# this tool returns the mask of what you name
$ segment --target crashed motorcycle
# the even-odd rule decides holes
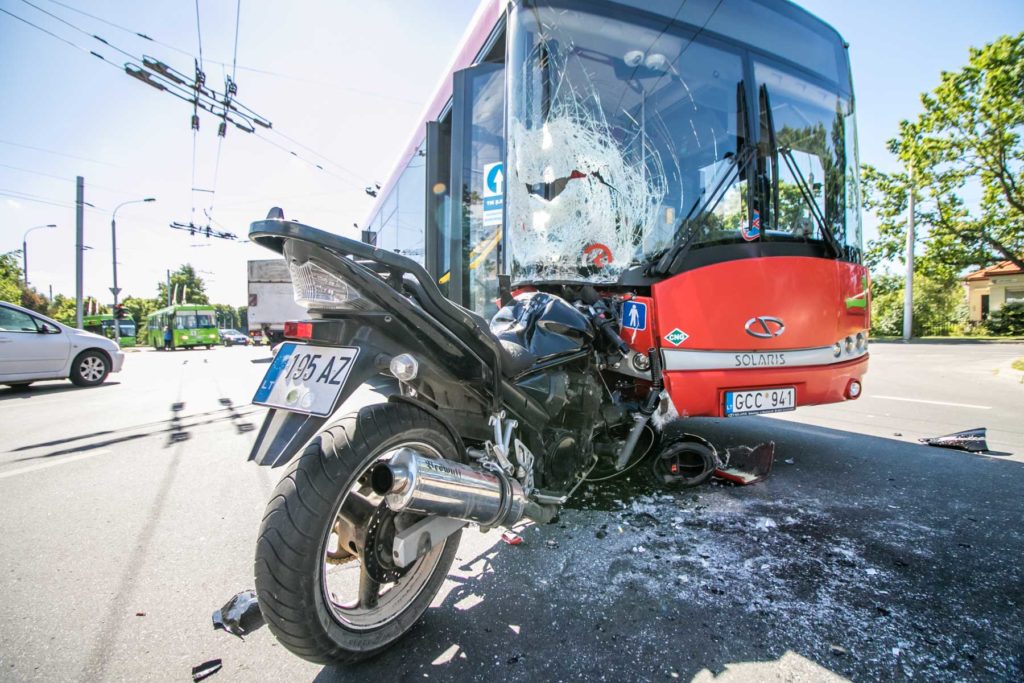
[[[288,465],[262,520],[255,560],[256,589],[267,624],[284,645],[300,656],[318,662],[356,661],[379,652],[409,630],[426,609],[449,572],[464,526],[509,527],[523,521],[549,522],[581,483],[627,471],[652,450],[658,437],[650,419],[662,406],[661,364],[658,353],[637,354],[621,338],[618,327],[620,299],[605,296],[588,284],[503,294],[503,305],[490,322],[444,298],[435,282],[419,264],[400,255],[290,221],[275,209],[267,220],[253,223],[250,239],[283,255],[290,268],[296,300],[309,309],[309,320],[287,324],[285,337],[253,401],[271,408],[249,457],[261,465]],[[372,385],[387,398],[351,411],[336,411],[359,387]],[[627,366],[640,380],[621,373]]]

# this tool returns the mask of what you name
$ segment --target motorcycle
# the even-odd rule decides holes
[[[308,308],[309,320],[287,324],[282,343],[253,401],[270,409],[249,458],[262,466],[288,466],[263,516],[255,557],[256,590],[264,616],[275,636],[292,652],[314,662],[352,662],[372,656],[395,642],[419,620],[448,575],[464,526],[509,527],[525,520],[547,524],[584,481],[606,479],[631,469],[656,448],[659,436],[651,416],[671,410],[663,394],[660,353],[637,353],[622,339],[618,323],[624,298],[584,285],[554,285],[501,293],[501,308],[490,322],[445,298],[424,268],[406,257],[285,219],[281,209],[273,209],[267,219],[252,224],[250,239],[281,254],[288,262],[297,301]],[[388,398],[349,412],[337,409],[361,386],[373,383]],[[668,460],[658,460],[666,476],[694,463],[677,449]],[[711,472],[709,461],[699,459],[690,483]]]

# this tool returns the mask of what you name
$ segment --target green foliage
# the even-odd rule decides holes
[[[190,264],[184,264],[171,274],[171,290],[174,296],[174,303],[210,304],[209,299],[205,291],[205,284]],[[157,286],[158,294],[157,299],[165,306],[168,299],[167,282],[159,282]]]
[[[72,297],[67,297],[61,294],[57,294],[51,303],[48,315],[56,320],[74,326],[76,311],[75,304],[75,299]]]
[[[984,325],[990,333],[996,335],[1024,335],[1024,302],[1015,301],[1004,304],[999,310],[992,312]]]
[[[240,324],[237,309],[229,305],[223,304],[214,304],[214,308],[216,313],[216,323],[219,328],[227,328],[240,329]]]
[[[248,319],[247,306],[237,307],[237,312],[239,319],[239,325],[238,329],[242,332],[248,334]]]
[[[21,299],[21,283],[22,271],[19,263],[18,252],[9,252],[0,255],[0,300],[12,303],[20,303]]]
[[[1019,227],[1024,219],[1024,145],[1021,134],[1024,129],[1024,32],[1015,36],[1004,36],[983,48],[971,49],[968,64],[956,72],[943,72],[939,86],[921,97],[923,110],[916,121],[901,121],[899,136],[889,142],[889,148],[912,173],[915,190],[915,221],[921,228],[916,236],[925,249],[919,259],[920,271],[932,278],[947,279],[966,268],[1009,259],[1024,269],[1024,231]],[[873,211],[880,221],[879,238],[870,244],[866,258],[871,266],[889,260],[902,262],[906,236],[907,201],[910,185],[910,171],[888,174],[866,165],[862,172],[866,209]],[[980,202],[968,200],[981,188]]]
[[[964,295],[960,284],[927,277],[923,274],[916,274],[914,278],[914,297],[912,331],[912,336],[939,335],[964,332],[966,326],[967,310],[963,305]],[[904,283],[902,276],[882,275],[872,279],[871,318],[871,330],[873,335],[884,336],[901,336],[903,330]]]
[[[48,315],[49,307],[49,302],[45,295],[37,291],[34,287],[28,286],[23,286],[21,290],[20,305],[31,310],[35,311],[44,315]]]
[[[137,328],[141,327],[145,322],[146,316],[164,306],[159,299],[149,299],[131,296],[126,296],[121,302],[124,307],[129,313],[136,324]]]

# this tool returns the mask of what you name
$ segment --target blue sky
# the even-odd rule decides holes
[[[86,199],[98,208],[86,211],[86,292],[106,298],[111,281],[110,212],[119,203],[147,196],[157,196],[157,203],[124,206],[118,213],[119,283],[128,295],[152,296],[165,270],[189,261],[202,271],[214,300],[239,305],[245,302],[245,260],[271,256],[253,245],[201,239],[168,229],[170,221],[206,223],[203,211],[212,209],[214,227],[241,235],[273,205],[283,206],[287,215],[319,227],[345,232],[364,218],[371,201],[361,187],[385,179],[440,78],[477,3],[473,0],[336,1],[275,3],[242,1],[238,42],[238,100],[275,124],[261,139],[231,128],[218,149],[215,118],[203,113],[196,143],[195,186],[217,193],[192,192],[193,146],[190,105],[147,87],[99,60],[0,12],[0,178],[0,252],[19,248],[26,227],[57,222],[58,229],[34,231],[29,239],[30,279],[39,289],[74,294],[74,177],[86,177]],[[1024,29],[1024,3],[1000,0],[966,3],[953,2],[804,0],[801,4],[836,27],[851,44],[862,162],[894,168],[884,146],[902,119],[917,115],[920,93],[937,85],[940,71],[957,69],[967,61],[967,49]],[[34,4],[136,56],[151,55],[190,75],[198,47],[195,4],[184,0],[59,0],[30,0]],[[200,0],[200,27],[207,82],[220,91],[233,58],[236,2]],[[100,50],[118,66],[126,57],[19,0],[0,0],[0,7],[89,50]],[[152,37],[164,44],[154,43],[72,11],[68,5]]]

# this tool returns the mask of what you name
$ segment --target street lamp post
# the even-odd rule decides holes
[[[119,342],[120,338],[120,324],[119,320],[116,316],[116,312],[120,288],[118,287],[117,274],[116,233],[116,215],[118,210],[122,207],[126,205],[138,203],[147,203],[157,201],[152,197],[142,198],[144,199],[126,201],[116,206],[112,213],[111,227],[112,235],[112,263],[113,285],[110,289],[113,295],[113,307],[115,312],[114,325],[114,339]]]
[[[23,283],[27,288],[28,282],[27,259],[27,235],[34,230],[49,228],[57,228],[56,224],[46,224],[32,227],[25,231],[23,238],[23,247],[22,251],[23,257]]]

